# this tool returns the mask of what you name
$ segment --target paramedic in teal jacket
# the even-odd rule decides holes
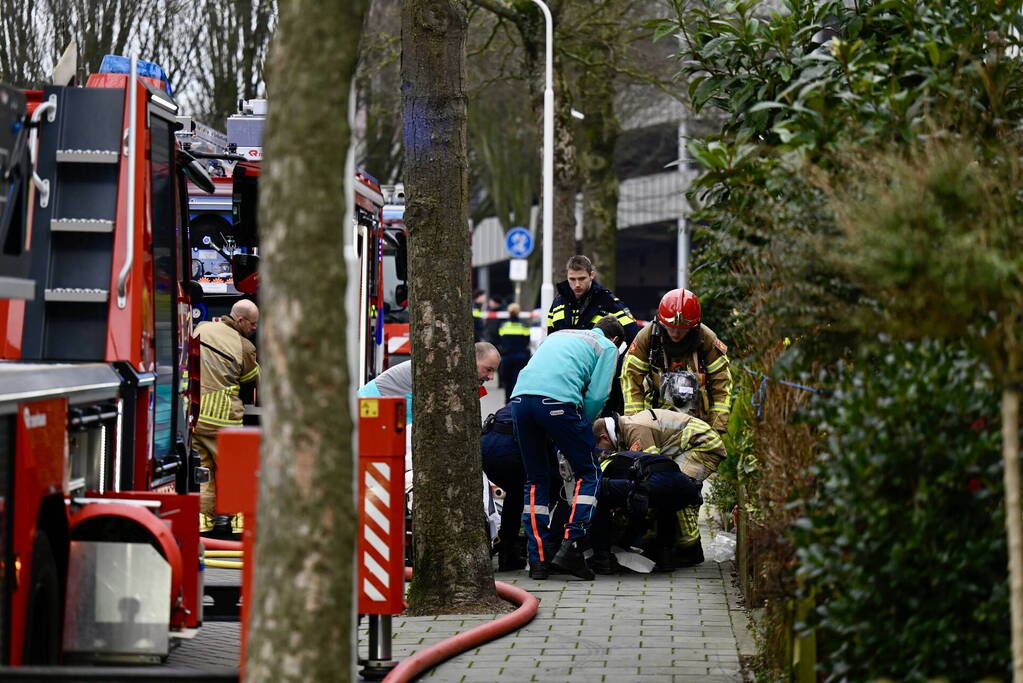
[[[519,376],[511,401],[514,430],[521,449],[526,473],[523,520],[526,533],[531,579],[547,579],[552,564],[580,578],[592,579],[594,575],[584,562],[582,542],[595,506],[599,471],[594,455],[595,443],[591,427],[608,397],[617,362],[618,346],[625,334],[622,324],[611,315],[601,319],[593,330],[562,330],[548,336]],[[547,440],[554,442],[572,468],[574,481],[569,520],[564,529],[564,539],[554,558],[550,557],[550,537],[549,521],[550,488],[560,483],[550,481]]]

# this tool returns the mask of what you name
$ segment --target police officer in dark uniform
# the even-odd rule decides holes
[[[610,315],[616,317],[625,329],[625,343],[631,343],[640,329],[628,307],[608,289],[595,280],[595,272],[591,261],[585,256],[575,255],[566,264],[567,280],[557,284],[557,294],[548,313],[548,334],[565,329],[592,329],[601,318]]]
[[[499,376],[507,396],[511,396],[520,372],[526,365],[530,358],[530,328],[520,321],[519,316],[521,310],[519,304],[513,303],[508,306],[508,320],[499,327],[497,345],[500,351],[502,360],[499,371]]]
[[[509,571],[526,568],[524,543],[520,543],[519,536],[524,508],[525,472],[521,451],[514,435],[510,405],[506,405],[486,419],[483,426],[481,440],[482,463],[483,469],[488,478],[505,492],[498,535],[498,571]],[[555,505],[551,515],[552,524],[564,525],[568,514],[567,506],[559,503]],[[550,475],[553,481],[561,481],[556,455],[552,447],[550,455]],[[551,553],[556,552],[559,539],[553,539]]]

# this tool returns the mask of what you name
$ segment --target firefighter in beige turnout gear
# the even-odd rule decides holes
[[[720,435],[704,421],[687,413],[663,409],[648,409],[634,415],[615,418],[609,430],[605,420],[597,420],[593,427],[598,447],[619,451],[640,451],[667,456],[678,464],[683,474],[701,482],[715,472],[727,453]],[[698,521],[699,506],[687,506],[677,511],[681,532],[678,536],[674,566],[689,566],[701,563],[703,558]]]
[[[201,465],[210,470],[210,480],[200,486],[200,531],[213,531],[216,499],[217,435],[221,428],[241,426],[244,410],[239,394],[241,385],[257,380],[260,372],[254,344],[249,339],[255,332],[258,324],[259,312],[255,304],[247,299],[234,303],[230,314],[215,322],[205,322],[198,325],[192,335],[200,342],[201,370],[201,388],[200,413],[193,434],[193,444],[200,455]],[[220,534],[232,532],[230,519],[216,518],[216,533]]]
[[[732,383],[726,346],[708,326],[701,324],[702,311],[699,300],[689,289],[675,289],[665,294],[659,305],[656,319],[638,334],[626,354],[621,375],[625,415],[632,415],[644,410],[661,406],[682,410],[696,416],[722,435],[727,431],[731,406]],[[691,507],[680,510],[678,514],[681,527],[680,564],[694,564],[704,561],[698,524],[699,508]],[[692,378],[691,391],[686,397],[664,396],[667,389],[682,386],[676,381],[683,376]],[[683,469],[684,473],[701,481],[716,470],[716,462],[698,477]]]
[[[687,290],[676,289],[666,294],[660,304],[656,320],[642,329],[629,348],[624,361],[621,376],[625,415],[631,415],[645,409],[663,407],[660,401],[662,377],[667,373],[689,370],[700,379],[700,400],[696,404],[694,414],[709,424],[720,433],[726,432],[730,413],[732,384],[726,346],[709,327],[700,323],[701,309],[697,297]]]

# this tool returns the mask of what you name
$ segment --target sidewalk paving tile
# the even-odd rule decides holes
[[[556,575],[545,581],[530,581],[524,571],[497,574],[497,579],[530,591],[540,599],[540,608],[535,619],[520,630],[445,661],[422,677],[438,683],[518,683],[529,681],[568,683],[628,683],[632,681],[676,683],[740,683],[742,678],[733,623],[743,623],[726,594],[727,568],[710,561],[697,567],[678,570],[670,574],[602,576],[591,582],[568,580]],[[395,617],[393,651],[395,659],[404,658],[444,639],[496,618],[492,615],[443,615],[427,617]],[[196,640],[185,642],[172,653],[168,666],[211,670],[235,663],[241,634],[238,623],[211,623],[204,626]],[[366,653],[368,637],[365,622],[359,632],[361,655]]]

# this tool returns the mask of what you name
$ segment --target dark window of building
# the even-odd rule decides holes
[[[615,152],[615,167],[617,175],[620,180],[666,172],[676,168],[668,169],[666,165],[678,159],[678,123],[670,122],[631,130],[623,131],[618,141]]]

